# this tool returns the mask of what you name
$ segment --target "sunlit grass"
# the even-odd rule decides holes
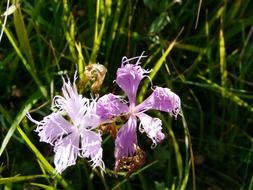
[[[22,189],[26,188],[57,189],[181,189],[243,189],[251,190],[253,186],[253,148],[252,126],[253,98],[252,86],[253,52],[252,36],[253,28],[252,0],[226,1],[162,1],[146,0],[122,1],[100,0],[96,1],[88,0],[84,2],[66,0],[62,1],[36,1],[24,0],[10,3],[19,5],[15,11],[9,15],[3,31],[4,15],[0,19],[0,23],[3,34],[0,44],[0,140],[0,189]],[[150,78],[142,82],[137,99],[141,101],[149,95],[152,87],[157,85],[170,88],[180,96],[182,103],[182,110],[177,119],[170,118],[166,113],[149,112],[162,119],[166,139],[154,149],[150,149],[151,143],[140,134],[140,145],[147,155],[147,163],[128,178],[121,172],[116,176],[113,170],[114,162],[113,151],[114,147],[113,140],[109,135],[104,135],[103,154],[107,171],[103,174],[98,170],[92,170],[87,160],[79,159],[76,166],[71,167],[58,176],[54,170],[52,148],[40,142],[34,130],[35,126],[26,120],[25,114],[31,110],[38,120],[50,112],[52,97],[61,92],[61,76],[66,74],[72,76],[77,68],[79,79],[83,79],[85,66],[97,62],[106,66],[108,70],[104,83],[100,91],[101,96],[109,92],[118,92],[119,90],[113,82],[117,69],[120,65],[122,56],[134,57],[140,55],[144,50],[147,58],[142,60],[142,65],[147,69],[151,69]],[[0,16],[6,11],[7,0],[0,3]],[[84,95],[90,96],[89,88]],[[151,78],[153,86],[149,86]]]

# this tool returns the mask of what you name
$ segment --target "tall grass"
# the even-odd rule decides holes
[[[110,189],[171,189],[175,190],[192,189],[253,189],[253,138],[252,134],[253,90],[253,76],[250,72],[253,68],[253,47],[252,38],[253,26],[252,1],[248,0],[226,1],[196,1],[144,0],[124,1],[100,0],[74,1],[68,0],[60,1],[25,0],[12,2],[19,5],[14,13],[8,16],[0,46],[0,163],[0,189]],[[72,75],[78,69],[79,80],[83,78],[85,65],[98,62],[106,66],[108,70],[100,95],[119,90],[113,83],[117,69],[120,65],[122,56],[132,57],[140,55],[143,50],[148,57],[141,65],[148,69],[153,69],[150,75],[153,84],[173,89],[180,96],[182,103],[181,113],[176,120],[170,118],[167,114],[154,112],[149,113],[162,119],[166,139],[154,149],[150,149],[151,143],[139,133],[141,148],[147,153],[147,163],[128,178],[121,172],[116,176],[113,170],[114,161],[113,154],[113,139],[109,136],[104,135],[103,156],[106,166],[106,173],[102,174],[97,170],[92,170],[87,161],[79,159],[77,165],[69,168],[60,175],[56,175],[53,164],[53,150],[46,144],[40,142],[34,130],[35,126],[28,122],[25,116],[26,112],[32,112],[38,120],[49,113],[52,97],[61,92],[61,76],[65,74]],[[138,95],[138,101],[143,100],[150,92],[149,80],[142,82]],[[7,1],[0,1],[0,14],[5,12]],[[1,17],[1,30],[5,18]],[[89,96],[89,90],[84,90],[85,95]]]

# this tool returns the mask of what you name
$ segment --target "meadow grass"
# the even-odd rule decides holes
[[[253,65],[253,16],[252,12],[253,0],[221,1],[201,1],[140,0],[126,1],[100,0],[72,1],[68,0],[58,1],[54,0],[46,1],[17,0],[10,3],[16,5],[16,10],[8,16],[0,44],[0,162],[0,189],[114,189],[153,189],[160,190],[169,189],[174,190],[195,189],[218,190],[253,190],[253,135],[252,131],[253,119],[253,77],[252,73]],[[182,104],[181,112],[177,119],[171,118],[168,114],[151,111],[150,114],[159,117],[163,122],[163,130],[167,138],[154,149],[150,149],[151,143],[143,135],[139,134],[141,148],[146,152],[147,160],[145,165],[127,178],[125,173],[119,172],[116,176],[113,170],[114,162],[113,152],[114,142],[110,135],[103,135],[103,159],[106,165],[106,173],[101,173],[98,169],[93,170],[87,160],[79,158],[76,165],[69,168],[60,175],[55,173],[53,162],[53,150],[49,145],[40,142],[34,130],[36,126],[27,120],[25,114],[30,111],[38,121],[49,113],[53,96],[61,93],[62,75],[74,76],[76,68],[81,81],[84,76],[84,66],[97,62],[106,66],[108,70],[100,95],[119,90],[113,82],[123,56],[132,57],[140,55],[143,50],[148,57],[141,64],[147,69],[153,69],[149,77],[153,80],[152,84],[170,88],[180,96]],[[139,103],[151,93],[150,79],[142,81],[138,96]],[[7,1],[0,1],[0,14],[5,13]],[[90,88],[83,89],[83,95],[90,96]],[[4,15],[0,21],[1,29],[3,31]]]

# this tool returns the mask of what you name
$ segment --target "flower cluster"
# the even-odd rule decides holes
[[[75,83],[76,77],[72,85],[69,80],[67,81],[63,80],[63,89],[62,87],[63,96],[55,96],[52,105],[58,109],[40,121],[33,120],[28,113],[28,118],[37,125],[37,131],[41,141],[49,143],[54,147],[55,156],[54,161],[57,172],[61,173],[67,167],[76,163],[77,156],[84,158],[89,158],[95,168],[97,166],[104,168],[104,164],[102,160],[101,135],[101,131],[98,127],[103,123],[112,123],[118,118],[123,116],[127,118],[125,122],[119,129],[116,135],[115,144],[115,171],[121,169],[121,161],[125,162],[131,160],[127,158],[143,158],[143,151],[139,148],[137,138],[137,131],[144,133],[151,139],[153,148],[165,138],[162,128],[162,121],[158,118],[151,117],[146,112],[151,109],[167,112],[176,117],[180,110],[180,98],[168,88],[156,87],[152,87],[152,92],[150,96],[141,103],[136,102],[137,91],[142,79],[148,76],[149,71],[144,69],[140,66],[140,60],[144,57],[143,55],[129,59],[123,57],[121,66],[117,71],[116,84],[123,90],[127,97],[127,100],[121,96],[110,93],[103,96],[96,100],[84,98],[78,93]],[[135,60],[137,60],[135,64],[130,63]]]

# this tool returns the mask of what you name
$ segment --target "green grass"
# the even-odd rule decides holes
[[[8,16],[0,47],[0,190],[32,188],[37,189],[152,189],[160,190],[165,189],[179,190],[187,189],[216,189],[253,190],[253,135],[252,131],[253,121],[253,42],[253,16],[252,12],[253,0],[221,1],[184,1],[180,4],[169,0],[144,0],[122,1],[103,0],[69,1],[16,0],[17,8],[15,12]],[[60,175],[55,174],[53,162],[53,150],[49,145],[39,142],[38,135],[34,132],[35,126],[24,117],[27,111],[32,112],[34,117],[39,120],[49,113],[53,95],[61,93],[62,75],[67,74],[72,77],[76,69],[81,80],[83,79],[85,65],[98,62],[106,66],[108,70],[100,95],[110,92],[120,92],[113,82],[117,69],[120,65],[122,56],[132,57],[140,55],[143,50],[148,57],[141,62],[146,69],[154,69],[150,74],[154,85],[169,87],[180,96],[182,103],[182,110],[177,119],[170,118],[166,113],[149,112],[162,119],[166,139],[154,149],[150,148],[151,144],[144,135],[139,134],[141,148],[147,153],[147,163],[127,179],[124,172],[116,177],[113,171],[114,162],[113,153],[114,142],[110,136],[104,135],[103,156],[106,166],[106,173],[102,174],[97,170],[92,170],[88,162],[82,159],[78,159],[77,165],[69,168]],[[149,80],[142,82],[138,95],[138,102],[146,98],[150,92]],[[5,12],[7,1],[0,1],[0,15]],[[5,19],[1,16],[0,21],[1,30]],[[83,95],[90,95],[88,88]]]

